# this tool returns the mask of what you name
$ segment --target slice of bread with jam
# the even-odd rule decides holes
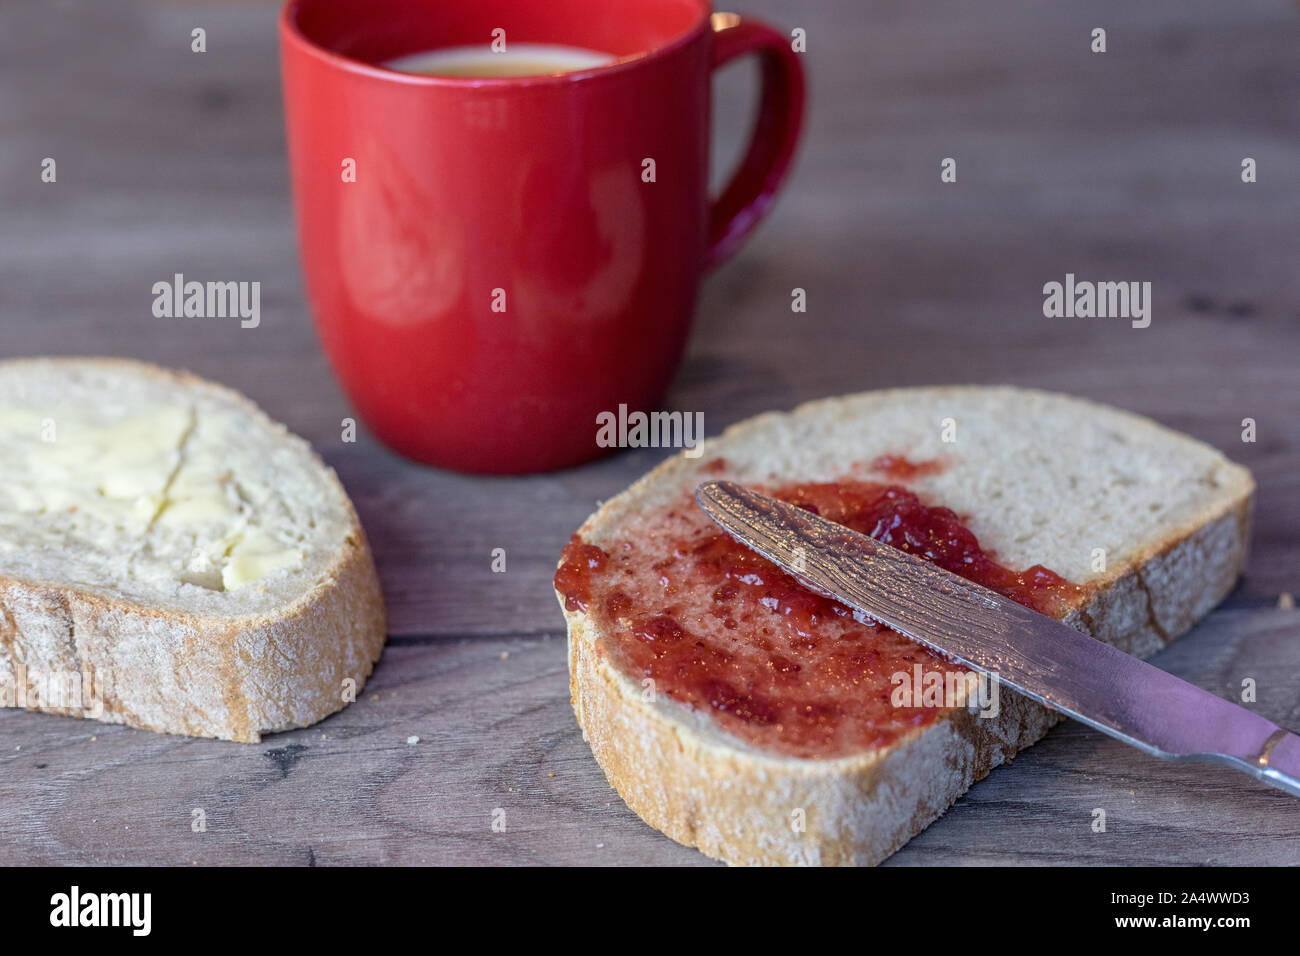
[[[855,622],[843,606],[814,594],[713,526],[692,501],[698,483],[720,477],[759,488],[941,564],[1137,656],[1148,656],[1190,628],[1231,590],[1245,561],[1254,482],[1249,472],[1211,448],[1142,417],[1072,397],[1006,387],[947,387],[882,391],[811,403],[788,414],[766,414],[735,426],[704,445],[701,455],[671,458],[592,515],[565,549],[555,580],[567,621],[572,700],[581,727],[610,783],[641,818],[674,839],[732,864],[876,864],[936,819],[977,780],[1044,735],[1059,717],[1046,708],[1004,688],[995,702],[920,692],[953,683],[953,665],[889,629]]]

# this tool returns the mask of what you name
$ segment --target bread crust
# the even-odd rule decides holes
[[[310,725],[343,708],[361,689],[381,654],[386,636],[385,605],[369,544],[352,505],[334,472],[311,452],[347,512],[350,531],[315,584],[293,602],[270,613],[241,616],[211,616],[145,606],[95,590],[0,575],[0,663],[20,664],[30,676],[56,675],[79,684],[83,694],[80,707],[58,706],[69,697],[25,700],[24,709],[68,716],[85,716],[153,731],[257,743],[263,733]],[[60,359],[0,361],[0,371],[18,364],[112,364],[132,373],[164,378],[177,385],[219,391],[261,421],[272,421],[246,396],[196,376],[126,359]],[[271,425],[289,436],[281,424]]]
[[[874,865],[886,858],[941,815],[973,783],[1039,739],[1061,718],[1046,708],[1003,687],[998,717],[981,719],[973,709],[950,712],[883,749],[829,760],[798,759],[762,752],[724,733],[710,718],[662,695],[648,703],[640,687],[606,660],[586,613],[564,610],[568,631],[571,698],[579,724],[609,782],[639,817],[677,841],[733,865]],[[1176,526],[1146,546],[1135,559],[1095,580],[1092,598],[1063,622],[1139,656],[1150,655],[1190,627],[1230,591],[1244,565],[1254,484],[1247,470],[1230,464],[1227,479],[1233,485],[1214,509]],[[586,536],[619,521],[631,504],[658,484],[697,466],[680,455],[665,462],[591,516],[578,533]],[[768,427],[770,413],[734,426],[705,446],[702,461]],[[790,416],[850,413],[860,395],[803,405]],[[967,387],[877,392],[883,401],[924,392],[961,398]],[[1108,409],[1107,414],[1123,414],[1141,429],[1167,430],[1149,420]],[[1024,396],[1093,403],[1025,390],[1013,390]]]

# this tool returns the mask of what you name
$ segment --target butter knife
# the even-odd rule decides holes
[[[1300,738],[1262,717],[1003,596],[926,561],[798,508],[730,482],[718,481],[700,484],[695,497],[701,508],[730,535],[796,577],[807,586],[852,608],[861,620],[876,620],[958,663],[996,677],[1001,684],[1158,758],[1176,761],[1206,761],[1230,766],[1295,796],[1300,796]]]

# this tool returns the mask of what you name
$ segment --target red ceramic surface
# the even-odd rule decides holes
[[[598,412],[655,408],[682,357],[701,274],[733,252],[767,209],[791,162],[803,111],[803,75],[788,36],[749,19],[711,14],[703,0],[296,0],[285,7],[281,22],[282,67],[290,163],[306,287],[320,337],[343,387],[370,428],[394,450],[424,463],[474,472],[521,473],[566,467],[595,457]],[[499,27],[509,42],[560,43],[614,53],[611,65],[556,76],[489,79],[443,78],[396,73],[377,64],[434,47],[489,43]],[[707,194],[711,70],[722,63],[750,53],[762,60],[763,97],[754,140],[733,181],[713,204]],[[642,180],[645,159],[654,159],[654,182]],[[355,182],[343,175],[348,160],[355,162]]]

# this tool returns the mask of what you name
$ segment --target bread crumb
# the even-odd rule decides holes
[[[509,651],[503,651],[500,655],[500,660],[504,661],[508,659],[509,655]]]
[[[408,746],[414,746],[420,742],[420,737],[413,735],[407,737],[406,742]]]
[[[553,778],[557,775],[553,772],[552,772],[548,774],[550,775],[548,776]]]
[[[1295,600],[1293,595],[1288,592],[1283,592],[1278,596],[1277,608],[1284,610],[1295,610]]]

